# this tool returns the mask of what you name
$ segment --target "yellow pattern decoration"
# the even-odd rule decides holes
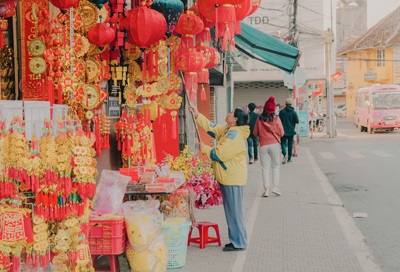
[[[172,94],[160,96],[157,100],[158,104],[160,104],[162,108],[166,109],[175,110],[179,109],[181,105],[182,101],[182,97],[175,93],[171,93]]]
[[[142,85],[139,86],[136,91],[137,95],[140,95],[144,97],[149,97],[159,95],[160,93],[158,92],[156,83],[152,83],[154,84],[145,84],[144,86]]]
[[[128,107],[132,108],[136,107],[137,103],[136,89],[135,86],[131,83],[130,83],[125,87],[124,91],[124,95],[125,103]]]

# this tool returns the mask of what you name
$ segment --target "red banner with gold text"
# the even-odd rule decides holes
[[[28,45],[31,40],[35,39],[38,32],[38,27],[35,23],[35,13],[41,10],[48,8],[48,0],[24,0],[20,6],[21,16],[21,43],[22,73],[22,81],[20,86],[23,96],[23,100],[43,100],[42,95],[42,85],[46,85],[45,80],[45,74],[39,75],[33,74],[29,68],[30,61],[34,56],[30,55],[28,49]],[[34,15],[32,12],[32,7],[34,7]]]

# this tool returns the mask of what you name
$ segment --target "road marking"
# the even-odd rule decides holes
[[[331,152],[320,152],[321,157],[324,159],[336,159],[336,156]]]
[[[365,237],[357,226],[353,218],[350,217],[348,211],[344,207],[343,203],[322,171],[308,148],[304,148],[304,154],[308,157],[310,164],[320,183],[322,189],[328,199],[328,201],[331,205],[346,238],[353,250],[364,272],[383,272],[374,261],[371,250],[366,243]]]
[[[346,154],[352,158],[365,158],[365,156],[364,156],[358,152],[354,151],[349,151],[344,153],[346,153]]]
[[[384,151],[378,150],[372,150],[374,151],[370,151],[380,157],[393,157],[392,155]]]

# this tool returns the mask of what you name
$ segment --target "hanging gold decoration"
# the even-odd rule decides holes
[[[148,97],[155,96],[160,94],[157,90],[156,82],[152,84],[145,84],[144,86],[142,85],[139,86],[136,91],[137,95],[140,95],[144,97]]]
[[[130,83],[124,88],[124,95],[125,103],[128,107],[132,108],[136,107],[137,103],[136,89],[134,85]]]
[[[182,97],[175,93],[172,93],[168,95],[163,95],[158,98],[157,101],[160,106],[165,109],[176,110],[180,108],[182,101]]]
[[[86,61],[86,68],[87,82],[97,82],[99,81],[100,71],[100,63],[95,59],[89,59],[87,60]]]

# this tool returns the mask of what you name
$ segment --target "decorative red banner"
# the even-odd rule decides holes
[[[23,95],[23,100],[43,100],[42,93],[42,88],[47,88],[47,79],[45,82],[45,74],[39,75],[32,73],[29,67],[30,60],[34,58],[34,56],[30,55],[28,49],[29,42],[36,38],[35,35],[35,28],[38,28],[35,25],[35,14],[44,9],[48,9],[48,0],[24,0],[20,10],[21,18],[21,38],[22,70],[22,81],[20,85],[21,90]],[[34,15],[32,12],[32,7],[34,7]]]

